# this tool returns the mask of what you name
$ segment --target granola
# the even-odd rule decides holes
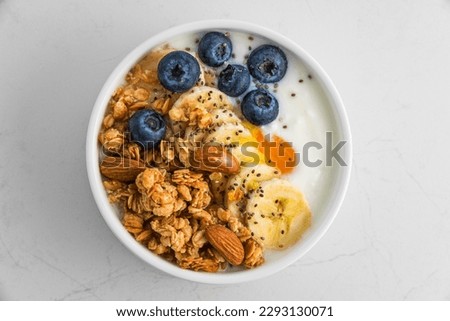
[[[105,158],[112,158],[122,167],[115,169],[102,163],[103,184],[110,202],[117,205],[121,213],[121,221],[125,229],[141,244],[154,253],[183,268],[197,271],[216,272],[226,270],[233,262],[224,250],[213,245],[205,235],[208,227],[218,225],[233,235],[241,254],[240,267],[246,269],[254,268],[264,263],[265,238],[256,232],[256,209],[248,207],[253,199],[265,197],[262,182],[278,179],[277,169],[259,164],[252,171],[242,165],[251,164],[238,147],[244,142],[261,143],[256,137],[262,136],[261,132],[242,120],[236,111],[237,102],[217,89],[216,73],[213,69],[202,64],[199,77],[195,86],[183,93],[170,92],[158,80],[158,65],[163,57],[174,50],[165,44],[149,53],[134,66],[127,75],[123,84],[111,96],[98,138]],[[147,148],[131,137],[128,125],[134,114],[148,109],[155,111],[164,117],[167,126],[164,136],[154,148]],[[214,157],[205,158],[203,149],[199,149],[199,143],[213,145]],[[266,156],[253,146],[253,150],[265,162]],[[264,219],[264,215],[260,214],[258,219]],[[124,167],[131,164],[134,168]]]

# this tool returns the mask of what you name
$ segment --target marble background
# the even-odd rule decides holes
[[[450,300],[450,218],[449,213],[450,175],[449,157],[450,83],[450,0],[384,0],[380,1],[360,0],[289,0],[229,1],[185,1],[163,0],[148,1],[0,0],[0,299],[9,300],[316,300]],[[223,286],[199,284],[174,278],[148,266],[124,248],[109,230],[99,213],[90,192],[85,167],[85,136],[91,108],[104,81],[118,62],[140,42],[160,31],[177,24],[207,18],[229,18],[259,23],[284,34],[301,45],[322,64],[336,84],[346,105],[354,138],[354,166],[350,187],[341,211],[328,233],[305,257],[282,272],[261,280],[244,284]]]

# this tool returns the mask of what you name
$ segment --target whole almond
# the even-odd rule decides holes
[[[221,172],[227,174],[237,174],[240,170],[240,165],[238,160],[228,151],[223,146],[216,144],[206,144],[201,147],[194,150],[193,157],[191,157],[191,166],[197,169],[210,172]]]
[[[145,169],[145,164],[136,160],[120,157],[107,157],[100,163],[100,171],[106,178],[114,179],[119,181],[126,182],[134,181],[139,174]]]
[[[231,264],[236,266],[241,264],[244,259],[244,249],[242,244],[237,235],[227,228],[221,225],[212,225],[206,228],[205,237],[216,250]]]

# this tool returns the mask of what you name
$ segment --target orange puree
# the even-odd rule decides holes
[[[246,126],[250,129],[252,134],[255,138],[259,144],[258,149],[264,156],[266,162],[270,162],[276,166],[283,174],[291,173],[294,169],[298,162],[298,155],[296,154],[294,149],[288,141],[287,143],[284,139],[277,135],[273,135],[272,137],[268,136],[269,140],[264,137],[264,134],[260,128],[255,126],[246,124]]]

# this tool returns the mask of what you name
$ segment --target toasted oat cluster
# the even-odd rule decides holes
[[[118,88],[111,97],[98,140],[104,153],[100,168],[104,178],[103,182],[110,202],[118,206],[122,214],[122,223],[129,233],[140,243],[148,249],[183,268],[198,271],[216,272],[226,269],[230,264],[247,268],[253,268],[263,263],[263,244],[255,238],[247,227],[241,215],[227,209],[224,203],[230,177],[239,170],[239,165],[229,148],[222,143],[212,153],[222,160],[229,158],[227,165],[202,160],[202,149],[198,149],[196,143],[207,139],[214,141],[214,134],[230,124],[237,130],[229,133],[238,136],[241,122],[232,110],[232,103],[214,87],[214,74],[203,68],[196,87],[182,95],[165,90],[158,80],[156,71],[159,60],[172,49],[166,47],[151,52],[128,73],[125,84]],[[163,139],[156,148],[148,149],[131,140],[127,123],[134,113],[144,109],[152,109],[164,116],[168,125]],[[197,162],[193,162],[193,155],[198,156]]]

